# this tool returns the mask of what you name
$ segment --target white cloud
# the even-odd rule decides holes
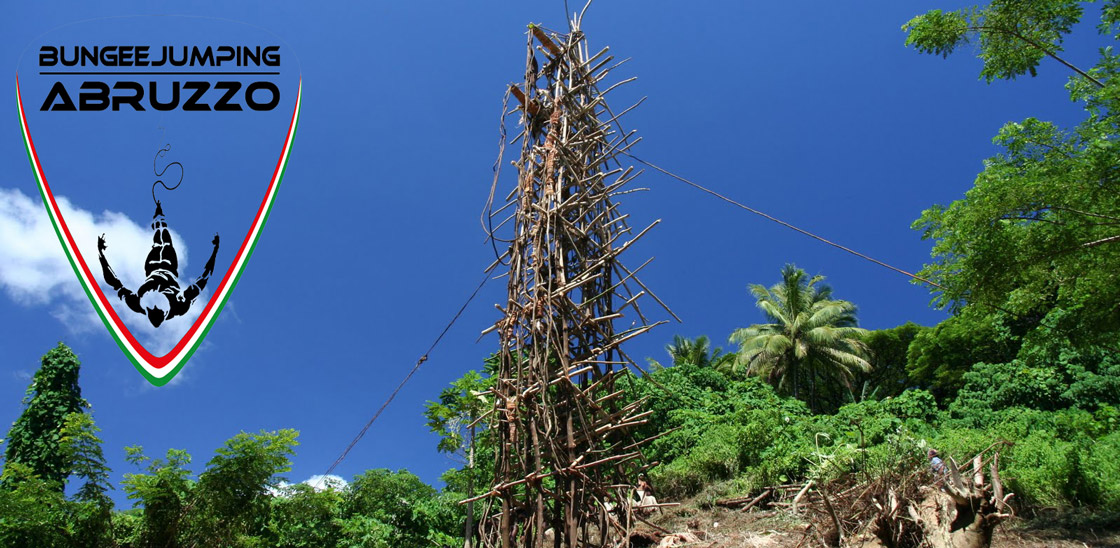
[[[24,305],[49,304],[51,300],[61,297],[75,298],[84,296],[78,283],[67,263],[42,205],[32,200],[18,190],[0,189],[0,280],[0,284],[14,300]]]
[[[320,492],[330,489],[341,491],[348,487],[348,482],[340,476],[336,475],[325,475],[317,474],[312,476],[299,484],[311,486],[316,492]],[[281,482],[274,488],[268,488],[271,495],[275,496],[286,497],[291,494],[291,488],[295,485],[285,482]]]
[[[343,490],[348,486],[348,482],[340,476],[336,475],[324,475],[318,474],[313,476],[301,483],[312,486],[317,491],[322,491],[328,489]]]
[[[14,301],[25,306],[48,306],[52,315],[74,332],[101,331],[103,326],[72,270],[41,202],[15,189],[0,189],[0,286]],[[97,237],[104,234],[108,246],[105,256],[124,285],[135,290],[144,280],[143,264],[151,245],[150,219],[139,225],[123,213],[107,211],[97,214],[75,207],[64,197],[55,197],[82,255],[118,314],[140,342],[154,354],[163,355],[175,345],[198,316],[201,306],[209,297],[209,290],[203,293],[187,315],[167,321],[158,329],[152,327],[146,318],[128,309],[103,282],[97,256]],[[173,229],[172,236],[178,256],[182,284],[189,283],[198,274],[189,268],[187,244]]]

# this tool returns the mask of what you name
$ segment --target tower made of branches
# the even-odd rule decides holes
[[[630,507],[631,488],[643,466],[642,446],[627,433],[649,416],[641,401],[626,401],[616,382],[633,364],[621,345],[662,322],[649,322],[638,306],[643,296],[656,297],[634,276],[644,265],[631,271],[617,259],[657,222],[634,234],[614,199],[631,190],[627,184],[638,174],[618,160],[638,140],[619,126],[619,116],[630,110],[612,111],[605,99],[609,92],[630,79],[605,87],[604,80],[617,65],[606,49],[592,53],[576,18],[566,34],[530,25],[524,82],[511,85],[506,102],[519,117],[520,134],[512,142],[521,144],[517,183],[501,208],[488,207],[491,226],[508,226],[513,235],[503,239],[491,228],[491,237],[510,245],[496,265],[508,265],[508,299],[494,328],[500,337],[500,361],[489,422],[498,442],[495,477],[487,493],[477,498],[487,500],[479,531],[484,545],[503,548],[551,546],[569,548],[627,545],[633,516]]]

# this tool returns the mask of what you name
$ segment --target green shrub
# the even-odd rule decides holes
[[[30,467],[21,463],[8,461],[4,469],[0,489],[0,548],[15,548],[37,546],[65,546],[71,543],[72,532],[72,505],[65,499],[57,482],[41,479],[33,473]]]
[[[1075,504],[1083,498],[1080,479],[1078,447],[1076,443],[1058,440],[1052,431],[1043,430],[1034,433],[1024,439],[1017,441],[1004,463],[1003,475],[1008,486],[1021,501],[1046,507],[1063,507]]]
[[[734,477],[741,469],[743,432],[741,427],[728,424],[718,424],[708,429],[702,436],[697,444],[684,456],[675,460],[668,466],[655,468],[653,479],[659,490],[667,494],[688,496],[696,493],[705,485]]]
[[[1112,432],[1090,445],[1083,461],[1085,481],[1089,484],[1097,496],[1097,503],[1104,509],[1114,512],[1120,512],[1120,457],[1120,432]]]
[[[133,547],[141,545],[141,537],[143,525],[142,509],[130,509],[124,511],[114,512],[112,519],[112,534],[113,538],[118,545],[122,547]]]
[[[341,532],[337,520],[340,516],[340,509],[343,499],[343,493],[334,489],[317,491],[311,486],[304,483],[283,488],[279,495],[272,497],[268,530],[273,546],[286,548],[328,546],[335,546],[339,541]]]
[[[680,498],[690,496],[700,491],[708,480],[685,459],[678,459],[670,463],[656,467],[650,471],[650,477],[658,492],[662,498]]]
[[[659,493],[672,499],[695,495],[704,500],[747,494],[771,485],[815,479],[826,481],[850,474],[866,480],[900,469],[926,465],[926,450],[932,446],[967,469],[971,457],[995,445],[1001,456],[1001,471],[1008,491],[1014,492],[1020,505],[1065,509],[1080,507],[1091,511],[1120,511],[1120,412],[1111,402],[1119,396],[1109,392],[1120,377],[1111,357],[1091,352],[1072,352],[1059,346],[1029,345],[1013,362],[978,365],[963,375],[964,386],[947,411],[939,410],[934,395],[924,390],[907,390],[894,397],[849,403],[831,415],[811,415],[802,401],[781,397],[759,379],[729,380],[717,371],[685,365],[659,370],[653,374],[669,391],[654,388],[642,378],[634,383],[648,397],[660,430],[650,429],[649,435],[674,427],[678,430],[655,441],[646,455],[663,463],[650,472]]]
[[[930,441],[930,447],[939,451],[942,459],[948,462],[949,457],[960,463],[965,462],[972,457],[990,446],[994,440],[991,432],[977,429],[965,428],[943,428]]]

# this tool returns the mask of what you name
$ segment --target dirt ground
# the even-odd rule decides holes
[[[806,522],[785,511],[759,511],[747,513],[721,508],[703,509],[686,504],[650,518],[650,522],[660,528],[673,533],[691,532],[692,536],[678,544],[674,544],[674,548],[776,548],[813,547],[818,545],[805,537]],[[995,532],[992,547],[997,548],[1120,548],[1120,520],[1097,522],[1090,525],[1069,525],[1056,518],[1037,517],[1031,520],[1015,518],[1000,525]],[[643,524],[639,529],[660,537],[665,533]]]

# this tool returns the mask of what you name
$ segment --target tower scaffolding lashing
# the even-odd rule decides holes
[[[630,436],[633,428],[645,422],[644,401],[625,401],[615,382],[636,365],[622,349],[622,343],[665,321],[650,322],[639,307],[645,296],[656,297],[618,258],[657,223],[633,234],[615,199],[639,173],[617,161],[638,140],[621,130],[604,96],[619,85],[603,88],[603,81],[617,65],[607,49],[592,53],[576,18],[568,33],[558,33],[530,24],[524,81],[509,88],[521,132],[513,141],[521,143],[517,182],[498,212],[513,210],[507,219],[489,219],[489,224],[513,232],[508,238],[490,237],[510,244],[493,268],[508,266],[508,299],[494,328],[500,339],[500,364],[495,380],[490,426],[496,430],[497,451],[495,476],[488,492],[474,499],[485,499],[479,531],[483,544],[494,547],[615,547],[628,545],[634,516],[630,510],[631,486],[645,465],[641,444]]]

